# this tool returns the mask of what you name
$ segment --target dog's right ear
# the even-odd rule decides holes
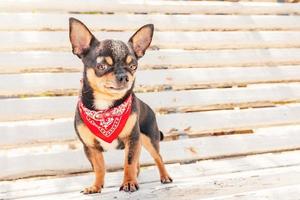
[[[72,45],[72,50],[74,54],[81,58],[87,53],[91,45],[91,43],[94,37],[87,27],[80,21],[74,18],[69,18],[69,35],[70,41]]]

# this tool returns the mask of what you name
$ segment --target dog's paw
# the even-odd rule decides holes
[[[129,181],[125,182],[121,185],[120,190],[121,191],[130,192],[134,192],[138,190],[139,188],[137,181]]]
[[[168,175],[164,175],[166,176],[162,176],[161,179],[161,183],[164,184],[172,183],[173,181],[173,179]]]
[[[86,194],[101,193],[101,189],[104,187],[102,185],[101,187],[97,186],[93,185],[93,186],[88,187],[81,191],[81,193]]]

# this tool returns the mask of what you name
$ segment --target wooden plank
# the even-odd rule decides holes
[[[95,31],[122,31],[126,30],[135,31],[141,26],[148,23],[153,23],[156,30],[163,31],[214,31],[218,30],[222,31],[235,30],[233,31],[252,30],[299,30],[300,26],[297,22],[300,20],[300,16],[287,16],[265,15],[238,16],[232,15],[166,15],[158,14],[154,15],[124,14],[117,14],[113,15],[99,14],[88,15],[84,14],[68,14],[46,13],[0,13],[0,24],[4,25],[0,27],[0,31],[35,31],[33,30],[44,31],[54,30],[63,31],[68,31],[68,18],[73,17],[77,18],[84,22],[91,29]],[[13,21],[16,23],[5,23],[8,21]],[[173,24],[176,20],[176,26]]]
[[[184,49],[191,50],[204,50],[227,49],[242,49],[265,48],[296,48],[300,47],[300,32],[296,31],[286,31],[282,32],[278,31],[238,32],[216,32],[210,31],[208,32],[159,32],[155,33],[151,48],[157,49],[160,48]],[[50,32],[46,31],[38,32],[40,31],[22,31],[18,32],[12,31],[13,32],[0,32],[1,52],[12,51],[35,51],[39,50],[46,51],[66,51],[71,52],[71,45],[69,41],[68,33],[64,31],[54,31]],[[96,32],[95,35],[101,40],[109,38],[116,39],[120,39],[126,42],[134,32]]]
[[[163,13],[208,14],[300,14],[300,6],[296,4],[296,5],[272,3],[242,2],[238,3],[226,2],[208,2],[186,1],[137,1],[139,0],[131,1],[123,1],[115,0],[110,2],[109,4],[103,0],[99,1],[91,0],[81,1],[83,0],[67,0],[63,2],[56,0],[46,0],[42,2],[35,0],[25,0],[21,2],[14,0],[2,0],[0,3],[0,11],[5,12],[30,12],[34,11],[45,12],[101,12],[108,13],[112,12],[117,13],[129,12],[130,13]]]
[[[216,197],[204,199],[205,200],[242,200],[261,199],[265,199],[280,200],[284,198],[284,199],[289,200],[296,200],[299,198],[300,192],[300,185],[289,185],[287,186],[270,188],[268,189],[258,189],[254,191],[238,193],[230,194],[232,195],[227,195]]]
[[[206,160],[192,164],[177,166],[179,165],[167,165],[167,169],[174,179],[175,181],[172,185],[176,185],[181,182],[186,183],[189,177],[198,177],[202,179],[214,178],[220,175],[242,173],[240,172],[253,171],[274,168],[279,169],[279,170],[289,166],[296,166],[300,164],[299,157],[299,151],[290,151],[281,153],[271,154],[251,155],[251,156],[227,159],[213,160]],[[0,197],[13,198],[26,198],[30,197],[34,198],[36,197],[40,198],[44,195],[59,194],[73,193],[73,192],[78,194],[81,189],[91,183],[93,179],[93,174],[87,174],[83,175],[42,180],[34,179],[30,179],[2,182],[0,184]],[[148,188],[146,184],[153,183],[156,187],[160,187],[158,181],[156,169],[151,167],[152,168],[142,168],[139,178],[139,182],[142,190]],[[99,196],[112,192],[109,188],[118,187],[122,180],[123,173],[121,172],[106,173],[106,182],[102,194]],[[256,166],[252,164],[256,162]],[[214,186],[217,184],[212,184],[210,185]],[[171,185],[167,185],[168,188]]]
[[[234,156],[291,150],[295,150],[300,148],[300,135],[296,132],[281,131],[271,133],[267,132],[258,134],[221,136],[217,137],[206,137],[173,141],[170,141],[161,143],[161,153],[165,163],[169,163],[188,162],[200,160],[229,157]],[[83,152],[81,144],[77,148],[70,150],[69,146],[54,145],[45,147],[35,147],[22,149],[0,150],[0,179],[6,179],[36,175],[41,175],[62,174],[74,172],[90,171],[90,166]],[[107,169],[113,170],[123,168],[123,151],[113,150],[105,153],[105,157]],[[143,151],[141,157],[141,165],[152,165],[154,163],[150,156]]]
[[[158,113],[197,111],[201,111],[219,109],[228,109],[238,107],[246,108],[251,107],[274,106],[280,104],[300,102],[300,84],[298,83],[290,84],[280,84],[266,85],[247,88],[233,88],[201,90],[175,91],[170,91],[143,93],[137,93],[137,96],[145,102]],[[2,109],[0,111],[0,121],[14,121],[23,120],[46,119],[73,117],[78,96],[65,96],[63,97],[46,97],[26,98],[4,99],[0,99],[0,105],[2,105]],[[55,108],[55,112],[53,112],[53,108]]]
[[[262,199],[262,195],[269,197],[273,199],[281,200],[282,198],[292,200],[298,200],[299,191],[296,190],[300,188],[298,179],[299,175],[299,167],[289,167],[285,168],[279,168],[246,172],[207,177],[192,176],[188,178],[183,177],[176,183],[172,185],[159,185],[156,183],[150,183],[141,185],[141,190],[138,192],[127,194],[129,193],[119,192],[117,187],[112,188],[100,194],[91,195],[94,200],[100,198],[106,200],[110,200],[112,196],[116,199],[126,199],[130,198],[139,199],[146,197],[151,200],[173,198],[184,200],[189,199],[196,199],[200,198],[205,200],[218,199],[224,199],[221,197],[235,196],[235,199],[250,199],[243,196],[249,193],[261,199]],[[82,199],[83,194],[74,191],[69,193],[63,193],[47,195],[40,197],[30,197],[25,199],[56,199],[60,198],[65,199]],[[272,198],[273,195],[283,195],[281,196],[277,196]],[[284,194],[289,196],[285,198]],[[290,179],[294,179],[291,182]]]
[[[148,51],[144,57],[139,62],[139,69],[152,69],[195,68],[218,67],[234,67],[257,66],[262,66],[266,65],[270,66],[289,65],[300,65],[300,48],[291,48],[287,49],[253,49],[231,50],[192,51],[174,50]],[[0,64],[0,73],[37,72],[75,72],[82,71],[83,65],[81,61],[70,52],[43,52],[0,52],[0,58],[2,61]]]
[[[187,134],[192,136],[195,135],[206,135],[214,133],[254,129],[264,127],[283,125],[294,125],[300,123],[300,105],[292,105],[269,108],[250,109],[240,110],[228,110],[186,113],[182,113],[162,115],[157,116],[159,129],[163,131],[166,136],[182,135]],[[1,122],[0,127],[2,138],[0,142],[2,147],[39,142],[45,142],[69,140],[73,140],[77,138],[74,131],[72,118],[62,118],[64,119],[46,120],[38,120],[14,122]]]
[[[143,91],[144,90],[153,91],[168,89],[172,89],[177,90],[189,88],[199,88],[218,87],[242,85],[262,83],[300,82],[300,70],[299,66],[284,66],[280,67],[246,67],[238,68],[234,67],[222,68],[203,68],[181,69],[159,70],[146,70],[137,72],[136,87],[136,91]],[[80,86],[81,73],[28,73],[26,74],[4,74],[0,75],[0,81],[7,84],[0,85],[0,96],[4,97],[11,96],[28,96],[32,95],[63,94],[67,91],[72,94],[76,94]]]
[[[137,199],[141,199],[145,197],[150,200],[173,198],[182,200],[191,199],[196,199],[200,198],[205,200],[220,199],[226,198],[230,195],[235,197],[235,199],[241,199],[243,200],[250,198],[244,195],[248,194],[261,199],[265,196],[268,199],[281,200],[282,198],[291,200],[298,200],[299,191],[296,190],[300,188],[298,181],[292,178],[299,178],[299,167],[289,167],[282,169],[271,169],[260,171],[243,172],[235,174],[230,174],[221,176],[203,177],[191,177],[184,179],[183,177],[178,183],[171,185],[159,185],[156,183],[150,183],[141,185],[142,189],[138,192],[132,193],[119,192],[117,187],[112,188],[100,194],[90,195],[91,199],[100,199],[109,200],[113,197],[116,199],[128,199],[132,198]],[[84,195],[74,191],[69,193],[64,193],[45,195],[37,197],[32,197],[26,198],[26,200],[47,199],[82,199]],[[289,179],[293,179],[294,180],[290,184]],[[274,197],[272,195],[280,195]],[[287,199],[284,195],[288,195]]]
[[[0,147],[13,146],[16,144],[28,144],[53,141],[64,141],[73,140],[77,139],[74,129],[73,120],[72,118],[66,118],[68,119],[63,118],[63,119],[44,120],[28,121],[21,121],[12,123],[10,122],[0,122],[1,137],[4,138],[0,140]]]

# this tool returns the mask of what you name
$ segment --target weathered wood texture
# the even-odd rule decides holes
[[[228,88],[204,90],[168,91],[159,92],[137,93],[138,97],[145,102],[158,113],[197,111],[231,109],[238,107],[246,108],[251,107],[275,106],[290,103],[300,103],[300,83],[290,83],[288,84],[274,84],[258,85],[250,87],[234,88]],[[78,97],[76,96],[63,96],[61,97],[46,97],[26,98],[0,99],[0,103],[3,107],[0,111],[0,121],[16,121],[23,120],[46,119],[61,118],[72,117],[74,113],[75,107]],[[53,108],[55,108],[55,112],[53,112]]]
[[[160,91],[166,89],[171,89],[178,90],[183,89],[223,87],[253,84],[269,83],[298,82],[300,79],[300,70],[299,66],[283,66],[279,67],[238,67],[216,68],[203,68],[181,69],[155,70],[137,71],[136,88],[139,91],[144,90],[148,90]],[[77,93],[78,89],[80,86],[81,73],[26,73],[22,74],[0,74],[0,81],[7,84],[0,85],[0,97],[10,96],[35,95],[51,93],[61,93],[61,91],[68,90]]]
[[[243,67],[247,66],[251,67],[268,66],[293,65],[300,65],[300,50],[297,48],[272,48],[270,49],[246,49],[224,50],[201,50],[197,51],[179,50],[174,50],[148,51],[144,57],[139,61],[139,71],[146,69],[163,69],[186,68],[230,67]],[[53,52],[29,51],[27,52],[0,52],[0,58],[4,61],[0,63],[0,74],[6,73],[13,73],[46,72],[75,72],[82,71],[83,65],[81,61],[70,52]],[[191,69],[187,69],[188,72]]]
[[[150,48],[155,49],[165,49],[169,48],[174,49],[201,50],[228,49],[269,48],[298,48],[300,45],[299,35],[300,35],[299,31],[291,31],[281,32],[277,31],[273,32],[269,31],[249,32],[211,32],[157,32],[154,36],[154,41]],[[66,51],[71,52],[71,46],[69,42],[68,33],[64,31],[51,31],[53,32],[44,31],[40,32],[36,31],[22,31],[18,32],[13,31],[9,32],[0,32],[0,41],[1,43],[0,52],[7,51],[31,51],[35,50],[48,51]],[[120,39],[127,41],[134,32],[96,32],[95,35],[100,40],[111,38],[116,39]]]
[[[299,134],[300,128],[300,28],[299,24],[300,4],[285,4],[265,2],[238,2],[174,1],[155,0],[149,1],[135,1],[69,0],[63,1],[51,0],[1,0],[0,5],[0,100],[0,180],[8,180],[34,176],[38,178],[0,182],[0,199],[83,199],[128,199],[224,199],[228,200],[243,199],[298,199],[300,188],[300,138]],[[170,185],[162,186],[158,183],[159,177],[154,175],[153,161],[144,150],[141,158],[142,170],[140,179],[141,191],[132,195],[116,192],[122,177],[121,172],[108,173],[104,194],[84,197],[78,192],[92,181],[92,174],[71,175],[70,173],[82,173],[91,171],[91,167],[84,155],[82,147],[73,130],[73,118],[82,71],[82,62],[72,54],[68,36],[68,20],[70,16],[78,18],[87,24],[99,39],[114,38],[126,41],[140,25],[153,22],[156,26],[152,45],[140,63],[136,84],[137,95],[156,111],[159,126],[168,140],[161,143],[161,153],[175,182]],[[112,151],[105,153],[108,171],[121,169],[124,155],[122,151]],[[68,177],[44,178],[39,176],[62,175]]]
[[[193,14],[300,14],[300,5],[296,4],[282,4],[272,3],[242,2],[238,3],[226,2],[177,1],[141,1],[137,0],[131,1],[124,1],[114,0],[109,3],[103,0],[99,1],[91,0],[67,0],[63,1],[57,0],[45,0],[42,2],[38,0],[25,0],[20,2],[16,0],[2,0],[0,3],[0,11],[5,12],[30,12],[34,11],[43,12],[98,12],[111,13],[109,12],[118,13],[170,13]]]
[[[139,192],[128,195],[117,191],[122,179],[122,172],[107,173],[106,178],[106,184],[101,194],[93,195],[86,197],[79,193],[82,188],[88,185],[93,181],[93,174],[42,180],[20,180],[13,182],[0,182],[0,198],[15,199],[13,198],[40,199],[49,199],[57,198],[70,199],[94,198],[111,199],[113,196],[115,199],[134,198],[161,199],[171,198],[182,199],[192,198],[211,199],[249,199],[267,197],[278,200],[285,199],[291,200],[297,199],[299,192],[299,178],[297,178],[299,173],[299,150],[285,153],[256,155],[238,158],[202,161],[194,164],[184,165],[167,165],[169,171],[173,176],[175,183],[170,185],[160,185],[158,176],[156,169],[150,168],[142,169],[139,179],[141,188]],[[240,186],[236,188],[237,183]]]
[[[79,19],[86,23],[88,27],[95,31],[134,31],[141,26],[148,23],[154,23],[156,31],[207,31],[211,30],[214,31],[218,30],[223,31],[236,30],[240,31],[247,30],[295,30],[293,31],[300,30],[299,20],[300,16],[256,15],[245,16],[237,15],[165,15],[161,14],[149,15],[114,14],[116,15],[95,14],[91,15],[83,14],[78,15],[74,14],[40,13],[4,13],[0,14],[0,22],[2,25],[0,28],[1,31],[50,31],[68,31],[68,17],[74,17]],[[15,21],[15,23],[5,23],[11,20]],[[102,33],[103,36],[109,35],[106,33]],[[174,26],[174,21],[177,24]]]
[[[164,158],[166,163],[188,162],[207,159],[220,158],[270,152],[274,152],[299,149],[300,145],[299,126],[298,129],[291,129],[290,131],[282,132],[282,129],[269,133],[268,129],[257,134],[236,135],[212,137],[206,137],[165,142],[161,143],[161,153]],[[43,175],[60,174],[90,170],[90,166],[80,146],[71,150],[69,145],[54,145],[51,147],[34,147],[25,149],[5,150],[0,150],[0,162],[4,164],[0,166],[0,176],[2,180],[12,178],[36,175]],[[123,165],[123,152],[116,150],[114,151],[108,151],[105,155],[107,169],[120,169]],[[153,164],[151,157],[142,151],[141,160],[141,164],[146,165]],[[268,143],[264,141],[273,141]]]
[[[238,110],[227,110],[192,113],[179,113],[157,116],[160,129],[168,136],[174,136],[183,134],[194,135],[205,135],[213,133],[253,129],[263,127],[299,124],[300,116],[300,109],[299,105],[290,105],[271,108],[250,109]],[[53,141],[72,140],[77,138],[73,130],[73,118],[61,118],[63,119],[47,120],[21,121],[19,122],[4,122],[0,123],[0,130],[3,131],[3,138],[0,143],[3,145],[14,145],[28,143]]]

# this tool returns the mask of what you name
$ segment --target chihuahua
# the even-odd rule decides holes
[[[138,98],[136,96],[133,91],[135,79],[135,73],[138,67],[138,60],[144,55],[152,40],[154,27],[151,23],[143,26],[133,34],[127,43],[117,40],[110,39],[99,41],[82,22],[74,18],[69,18],[69,36],[72,47],[73,54],[77,55],[82,61],[84,66],[81,89],[76,111],[74,123],[75,130],[80,140],[83,144],[84,150],[87,157],[90,162],[95,174],[95,180],[91,186],[86,188],[82,192],[85,194],[100,193],[104,183],[105,168],[103,155],[103,151],[110,149],[125,149],[124,174],[123,183],[121,184],[120,191],[133,192],[139,189],[137,178],[140,168],[139,159],[142,145],[151,154],[159,170],[161,183],[171,183],[172,180],[165,168],[162,158],[159,152],[159,143],[163,138],[163,134],[159,131],[156,120],[155,114],[149,106]]]

